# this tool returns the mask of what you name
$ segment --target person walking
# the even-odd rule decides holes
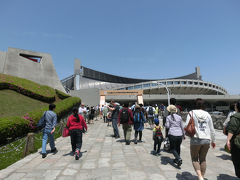
[[[155,109],[156,108],[152,107],[152,105],[149,105],[146,110],[147,114],[148,124],[149,122],[150,128],[153,128],[153,124],[154,118]]]
[[[106,105],[104,105],[103,110],[102,109],[104,123],[107,123],[107,117],[108,109]]]
[[[120,138],[118,127],[118,121],[119,109],[120,109],[119,105],[116,104],[114,100],[111,101],[111,106],[108,107],[111,112],[112,112],[111,115],[112,121],[112,125],[115,139],[116,138]]]
[[[95,115],[95,110],[93,105],[90,109],[89,114],[89,123],[92,124],[93,124],[93,120]]]
[[[206,110],[205,112],[204,102],[203,100],[199,98],[200,99],[196,99],[195,103],[196,109],[189,112],[186,122],[185,127],[187,127],[191,117],[193,117],[195,128],[196,134],[191,138],[190,143],[190,151],[192,162],[192,164],[198,176],[199,180],[204,180],[204,176],[206,171],[206,158],[208,151],[210,147],[210,143],[213,148],[215,148],[216,144],[215,143],[215,131],[213,125],[212,119],[210,115]]]
[[[228,135],[228,124],[232,115],[234,115],[236,113],[235,108],[235,103],[231,104],[230,105],[230,110],[228,114],[226,119],[223,124],[223,133],[226,135]]]
[[[54,110],[56,107],[56,105],[54,104],[50,104],[49,106],[49,110],[45,112],[42,118],[44,118],[45,122],[45,124],[43,128],[42,145],[42,158],[45,158],[47,155],[46,151],[46,147],[48,139],[49,137],[49,141],[52,154],[57,152],[57,150],[55,146],[54,137],[55,127],[57,123],[57,116]]]
[[[87,126],[85,121],[82,115],[78,114],[78,110],[77,108],[73,108],[73,114],[69,116],[66,127],[67,126],[70,132],[71,141],[72,149],[72,153],[75,153],[75,159],[78,160],[80,156],[80,152],[82,145],[82,133],[86,131],[87,131]]]
[[[154,119],[157,118],[158,118],[159,114],[159,108],[157,104],[156,103],[155,108]]]
[[[172,105],[168,105],[167,109],[170,114],[171,115],[167,115],[165,127],[169,129],[168,134],[169,139],[170,143],[170,150],[173,154],[175,158],[174,161],[178,166],[181,166],[182,162],[182,160],[180,156],[180,148],[182,141],[183,138],[185,138],[184,133],[184,128],[181,116],[178,115],[176,106]]]
[[[135,107],[135,109],[133,117],[134,128],[135,132],[135,136],[134,143],[137,144],[138,140],[137,142],[138,133],[139,135],[139,142],[143,141],[142,140],[142,132],[144,128],[144,123],[146,123],[146,118],[145,120],[144,113],[142,111],[141,107],[137,104]]]
[[[124,104],[122,109],[120,110],[118,118],[118,125],[119,127],[121,123],[122,125],[122,126],[124,134],[124,140],[125,138],[126,145],[130,145],[131,131],[132,131],[133,117],[132,111],[133,110],[129,109],[127,102],[126,104]]]
[[[156,117],[156,119],[154,119],[155,126],[153,130],[153,134],[154,148],[153,154],[156,155],[158,154],[159,156],[160,152],[161,144],[163,140],[162,128],[163,127],[159,125],[159,121]]]
[[[231,153],[232,161],[235,169],[235,173],[238,178],[240,178],[240,101],[235,104],[235,109],[236,113],[235,114],[231,116],[228,126],[228,128],[227,145]]]
[[[84,117],[85,121],[87,121],[88,112],[87,108],[86,108],[84,103],[83,102],[79,108],[78,113]]]

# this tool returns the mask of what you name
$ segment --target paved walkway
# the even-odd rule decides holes
[[[54,155],[50,154],[44,159],[41,158],[40,150],[38,152],[28,156],[9,167],[0,171],[0,179],[40,180],[44,179],[49,180],[55,179],[64,180],[71,180],[75,179],[84,180],[116,180],[120,179],[141,180],[186,180],[198,180],[193,169],[190,158],[189,145],[189,139],[184,140],[182,144],[182,150],[181,154],[183,161],[181,169],[179,169],[172,164],[173,155],[162,151],[160,156],[154,156],[149,153],[153,150],[152,131],[148,129],[143,130],[143,143],[139,143],[136,145],[133,143],[127,147],[121,138],[117,140],[111,137],[112,133],[112,127],[108,127],[101,121],[97,121],[92,125],[90,125],[88,133],[84,135],[82,148],[83,156],[77,161],[69,153],[71,149],[70,140],[69,138],[60,138],[56,140],[56,146],[58,149],[58,153]],[[225,142],[226,138],[219,130],[217,133],[217,145],[216,149],[210,149],[207,158],[207,167],[206,178],[209,180],[236,180],[234,173],[233,166],[229,155],[222,148]],[[123,137],[122,128],[119,128],[122,137]]]

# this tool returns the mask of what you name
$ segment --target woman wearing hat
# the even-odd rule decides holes
[[[172,105],[168,105],[167,109],[170,113],[171,114],[167,116],[166,121],[166,125],[165,123],[166,128],[169,128],[168,135],[170,143],[170,149],[174,156],[175,157],[174,162],[175,163],[179,166],[181,166],[182,162],[182,160],[180,157],[180,148],[182,141],[183,138],[185,138],[184,133],[184,128],[181,116],[178,115],[176,106]]]
[[[134,143],[137,144],[137,138],[139,133],[139,140],[141,143],[142,139],[142,132],[144,128],[144,123],[146,123],[146,118],[145,120],[144,114],[141,109],[141,107],[137,104],[135,107],[134,116],[133,114],[134,124],[135,136]]]

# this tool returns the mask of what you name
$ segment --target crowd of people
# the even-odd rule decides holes
[[[131,106],[128,102],[121,105],[112,100],[109,104],[89,108],[82,104],[78,109],[74,108],[71,116],[69,117],[66,125],[70,132],[71,143],[72,147],[72,154],[75,155],[75,159],[78,160],[81,155],[82,137],[83,133],[87,131],[87,123],[92,124],[95,116],[99,115],[108,126],[112,126],[113,130],[113,137],[117,139],[120,138],[119,127],[121,124],[122,126],[125,144],[130,146],[131,140],[131,134],[134,129],[134,145],[142,141],[144,128],[147,127],[152,130],[153,138],[153,155],[160,155],[161,145],[164,144],[163,150],[168,150],[165,146],[169,148],[169,152],[173,154],[174,158],[173,161],[179,168],[184,163],[181,157],[181,143],[186,137],[186,132],[189,124],[192,122],[195,130],[194,135],[190,137],[190,152],[192,164],[199,180],[203,180],[206,170],[206,159],[208,151],[210,147],[215,148],[216,144],[215,137],[215,132],[211,116],[205,109],[205,102],[201,99],[196,99],[195,104],[195,108],[188,113],[185,123],[182,118],[181,109],[176,104],[176,99],[171,98],[170,103],[166,108],[162,103],[160,106],[154,105],[143,106],[143,104],[135,104]],[[224,132],[227,136],[226,146],[229,150],[231,154],[236,176],[240,178],[240,102],[236,102],[231,108],[231,110],[224,124]],[[56,105],[49,105],[49,111],[45,112],[42,118],[46,118],[46,126],[43,130],[42,151],[42,157],[46,158],[46,143],[49,137],[50,141],[51,152],[56,152],[57,150],[55,146],[53,136],[55,129],[57,118],[55,113],[53,111]],[[163,132],[164,128],[165,135]]]

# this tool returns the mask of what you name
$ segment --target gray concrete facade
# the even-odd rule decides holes
[[[8,48],[8,52],[0,52],[0,73],[15,76],[33,81],[40,84],[45,85],[46,85],[55,89],[65,92],[65,90],[62,85],[55,70],[53,62],[50,54],[31,51],[13,48]],[[34,57],[38,58],[37,62],[35,61]]]
[[[70,92],[71,96],[73,96],[81,98],[81,102],[85,104],[85,105],[94,106],[99,104],[100,100],[100,98],[99,89],[83,89],[79,90],[71,90]]]

